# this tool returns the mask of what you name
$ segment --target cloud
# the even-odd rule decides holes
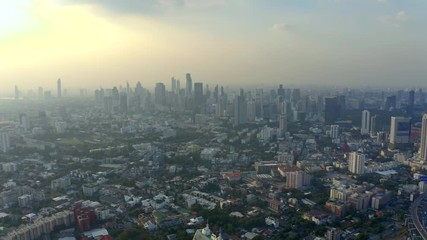
[[[382,3],[388,3],[388,0],[377,0],[377,2]]]
[[[277,31],[287,31],[292,30],[292,26],[290,24],[284,23],[275,23],[277,24],[273,24],[273,26],[271,28],[272,30]]]
[[[228,4],[228,0],[58,0],[63,4],[75,5],[74,4],[92,5],[100,7],[114,13],[125,14],[154,14],[161,13],[166,10],[177,9],[182,8],[203,10],[211,8],[220,7],[224,6]]]
[[[228,3],[227,2],[226,0],[184,0],[185,6],[191,8],[204,8],[217,7],[224,6]]]
[[[378,19],[382,24],[389,25],[397,27],[399,27],[408,20],[409,17],[408,16],[404,10],[402,10],[400,11],[394,15],[392,15],[380,16]]]

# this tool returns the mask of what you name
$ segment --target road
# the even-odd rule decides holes
[[[420,205],[423,199],[427,197],[427,194],[425,193],[424,193],[418,197],[414,202],[412,205],[411,210],[411,216],[414,224],[417,230],[421,236],[424,240],[427,240],[427,232],[424,228],[419,218],[418,212],[418,208]]]

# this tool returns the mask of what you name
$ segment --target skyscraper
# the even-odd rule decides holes
[[[123,92],[120,95],[120,101],[119,105],[120,109],[120,113],[125,114],[127,114],[128,110],[128,101],[127,94]]]
[[[390,147],[393,148],[397,148],[406,146],[409,142],[410,133],[411,129],[411,118],[403,117],[391,117],[390,138]]]
[[[191,75],[192,74],[188,73],[186,75],[186,96],[191,96],[192,94],[192,80]]]
[[[263,89],[256,89],[255,100],[255,114],[256,118],[263,119],[264,117],[264,102]]]
[[[340,107],[337,96],[328,96],[330,97],[325,97],[325,124],[332,124],[339,119],[340,113]]]
[[[348,161],[348,170],[352,173],[360,175],[365,173],[365,155],[356,152],[352,152],[349,154]]]
[[[15,100],[18,100],[20,97],[18,86],[15,85]]]
[[[204,102],[203,87],[203,83],[199,82],[195,83],[194,84],[194,105],[196,113],[204,113]]]
[[[419,151],[419,160],[422,161],[426,162],[427,160],[427,113],[426,112],[423,116],[422,121],[421,138],[421,141]]]
[[[377,136],[376,135],[378,130],[377,115],[375,115],[371,117],[370,122],[370,133],[371,137]]]
[[[279,118],[279,137],[285,137],[285,134],[287,130],[287,116],[285,114],[281,114]]]
[[[194,99],[196,103],[196,105],[198,105],[203,102],[203,83],[199,82],[195,82],[197,83],[194,83]]]
[[[62,86],[61,79],[58,79],[57,82],[57,94],[58,98],[61,98],[62,96]]]
[[[1,145],[1,151],[4,152],[8,152],[9,148],[10,148],[10,144],[9,135],[7,132],[2,132],[0,133]]]
[[[240,92],[241,93],[237,96],[236,96],[234,104],[234,116],[235,124],[236,126],[247,122],[247,106],[243,89],[241,89]]]
[[[174,93],[176,93],[176,80],[173,76],[171,79],[171,91]]]
[[[155,103],[157,104],[164,105],[165,103],[166,98],[166,94],[165,85],[162,83],[156,83],[155,92]]]
[[[415,92],[414,90],[410,90],[409,92],[408,101],[408,106],[407,111],[409,115],[413,114],[415,99]]]
[[[363,110],[362,113],[362,118],[361,127],[360,131],[362,135],[368,135],[370,132],[370,112],[367,110]]]

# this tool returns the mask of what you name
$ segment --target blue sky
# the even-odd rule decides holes
[[[83,82],[90,87],[118,85],[128,81],[132,83],[139,81],[149,88],[159,81],[169,83],[170,77],[184,78],[185,72],[191,72],[197,81],[235,85],[248,85],[261,83],[278,85],[312,84],[338,86],[360,86],[421,87],[426,86],[427,41],[426,16],[427,0],[315,0],[311,1],[295,0],[96,0],[51,0],[45,1],[23,0],[25,7],[20,6],[16,12],[32,20],[28,26],[3,26],[3,35],[0,34],[0,49],[8,50],[1,56],[10,60],[5,68],[0,70],[0,74],[6,78],[8,85],[18,84],[34,88],[36,84],[54,86],[54,80],[61,76],[65,86],[76,87]],[[0,6],[7,4],[8,0],[0,0]]]

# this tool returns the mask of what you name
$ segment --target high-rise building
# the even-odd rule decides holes
[[[176,93],[176,83],[177,83],[175,78],[173,76],[171,79],[171,91],[174,93]]]
[[[255,100],[255,114],[256,118],[263,119],[264,117],[264,110],[263,93],[263,89],[256,89]]]
[[[38,87],[38,97],[39,99],[43,99],[44,97],[44,91],[42,87]]]
[[[390,147],[392,148],[396,148],[403,147],[409,144],[411,128],[411,118],[404,117],[398,116],[400,117],[391,117],[390,138]]]
[[[331,125],[330,130],[330,137],[333,139],[337,139],[339,135],[339,125]]]
[[[423,116],[422,121],[421,137],[421,141],[419,151],[419,160],[425,162],[427,161],[427,114],[426,112]]]
[[[365,155],[356,152],[352,152],[349,154],[348,161],[348,169],[351,173],[360,175],[365,173]]]
[[[376,135],[378,130],[377,115],[375,115],[371,117],[370,122],[370,133],[371,137],[377,136]]]
[[[362,118],[361,127],[360,131],[362,135],[368,135],[370,132],[370,112],[367,110],[363,110],[362,113]]]
[[[408,101],[408,106],[407,110],[408,114],[412,115],[411,114],[413,113],[415,101],[415,92],[414,90],[410,90],[409,92]]]
[[[199,82],[195,82],[197,83],[194,83],[194,97],[196,104],[202,103],[204,99],[203,92],[203,83]]]
[[[203,83],[199,82],[195,82],[197,83],[194,83],[194,105],[196,113],[204,113],[205,106],[204,101],[203,87]]]
[[[397,108],[396,107],[397,100],[396,96],[392,95],[394,96],[390,96],[386,97],[385,106],[385,110],[389,111],[389,110]]]
[[[287,116],[285,114],[281,114],[279,118],[279,137],[283,138],[284,136],[285,138],[285,134],[287,130]]]
[[[192,80],[191,75],[192,74],[188,73],[186,75],[186,96],[191,96],[192,94]]]
[[[1,151],[6,153],[7,152],[9,151],[10,147],[10,143],[9,134],[6,132],[2,132],[0,133],[1,145]]]
[[[15,85],[15,100],[18,100],[20,98],[20,94],[18,86]]]
[[[104,106],[104,112],[108,114],[112,113],[113,109],[113,100],[112,96],[105,96],[103,100]]]
[[[60,98],[62,97],[62,84],[61,79],[58,79],[57,82],[57,97]]]
[[[124,93],[124,92],[120,94],[120,98],[119,107],[120,113],[125,114],[127,114],[128,110],[128,99],[126,93]]]
[[[285,89],[284,89],[282,84],[280,84],[278,90],[277,89],[277,94],[280,98],[281,96],[281,101],[283,101],[285,96]]]
[[[240,90],[240,95],[236,96],[234,104],[234,116],[235,124],[236,126],[247,122],[247,106],[243,89]]]
[[[337,96],[332,96],[328,97],[325,97],[325,124],[332,124],[339,119],[340,113],[340,107]]]
[[[155,103],[157,104],[164,105],[165,103],[166,98],[166,94],[165,85],[162,83],[156,83],[155,92]]]
[[[307,173],[299,169],[297,170],[286,171],[285,174],[286,179],[285,188],[290,189],[298,189],[305,186],[309,186],[311,181],[311,176]]]

